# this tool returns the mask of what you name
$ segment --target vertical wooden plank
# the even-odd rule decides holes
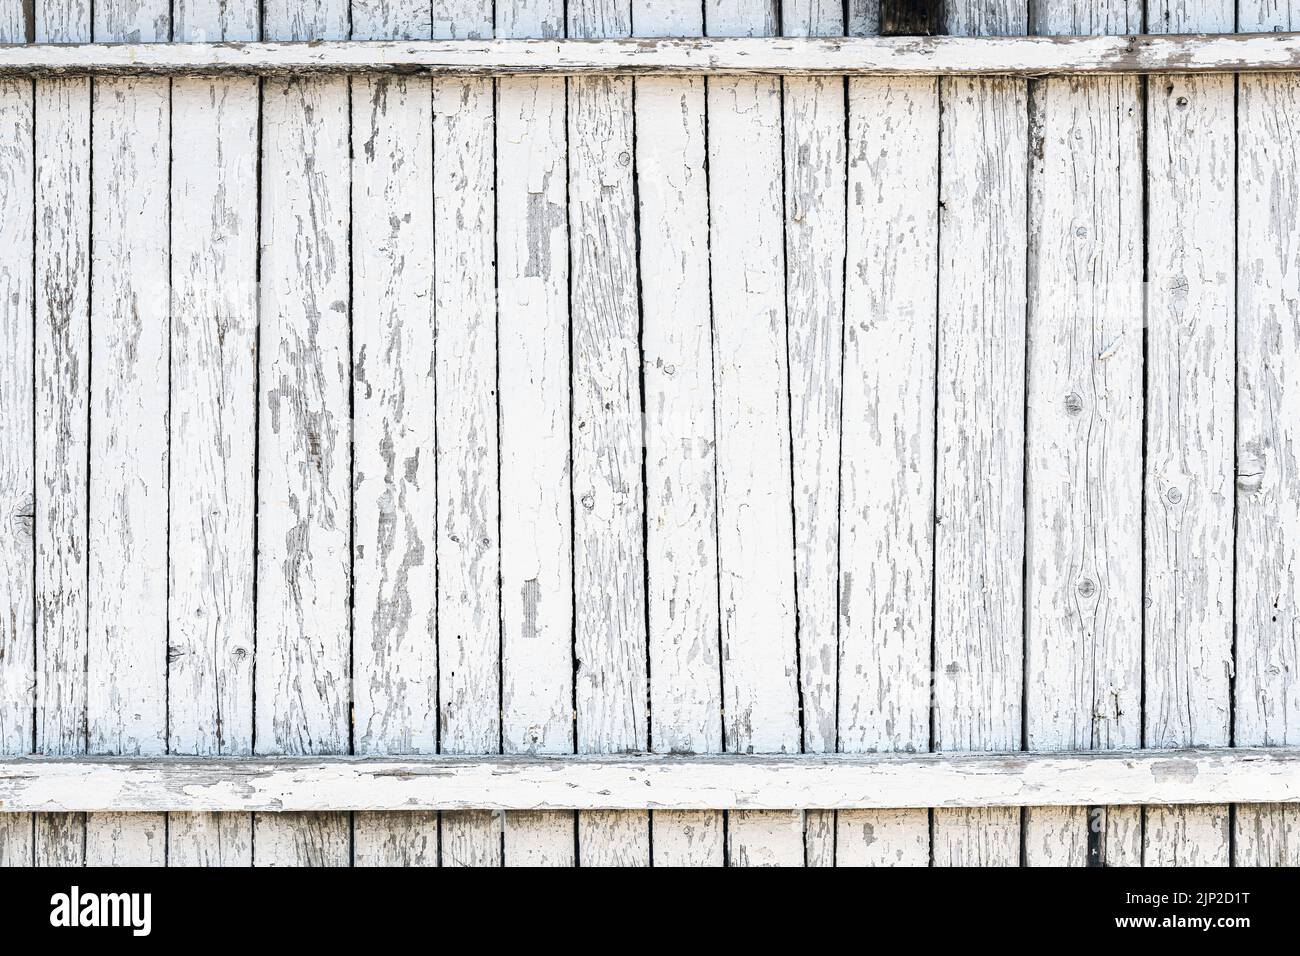
[[[794,524],[803,740],[803,750],[810,752],[836,750],[839,646],[838,584],[841,408],[846,232],[846,79],[842,77],[787,77],[783,81],[786,292]],[[825,0],[786,0],[781,6],[783,36],[836,36],[844,34],[843,5]],[[834,812],[805,813],[807,865],[834,866],[835,832]]]
[[[1141,79],[1126,77],[1045,79],[1030,86],[1030,197],[1026,473],[1026,744],[1032,750],[1135,747],[1141,744],[1142,567],[1141,482],[1143,377],[1142,252],[1142,148]],[[1108,815],[1136,810],[1112,808],[1099,817],[1079,808],[1029,808],[1025,818],[1025,862],[1031,865],[1081,865],[1111,861],[1089,858],[1089,826]],[[1082,9],[1069,0],[1036,0],[1035,25],[1039,34],[1140,32],[1141,11],[1137,4],[1116,0]]]
[[[1145,501],[1145,746],[1229,745],[1232,674],[1235,368],[1234,251],[1235,78],[1231,76],[1150,77],[1147,96],[1148,288],[1147,402]],[[1176,861],[1205,865],[1227,859],[1227,811],[1221,807],[1187,807],[1147,810],[1144,851],[1148,865]],[[1147,19],[1151,32],[1232,32],[1234,5],[1222,0],[1148,4]]]
[[[566,90],[564,78],[501,78],[497,84],[497,209],[501,475],[500,493],[502,609],[503,746],[506,752],[570,752],[574,749],[572,506],[570,459],[570,398],[569,254],[567,212]],[[574,814],[567,812],[508,814],[505,826],[506,865],[572,865],[575,861]],[[496,6],[498,37],[550,37],[564,34],[563,4],[557,0],[530,0]]]
[[[954,78],[941,81],[941,154],[934,673],[935,687],[934,745],[937,750],[1017,749],[1021,744],[1023,636],[1025,309],[1027,106],[1024,80]],[[1013,865],[1019,861],[1019,809],[935,811],[933,857],[936,864]],[[1027,28],[1025,5],[954,0],[946,9],[948,33],[955,35],[1023,34]]]
[[[437,535],[438,613],[441,749],[453,753],[496,753],[500,747],[500,583],[495,235],[495,116],[493,79],[434,79],[434,252],[438,279],[436,290],[437,490],[438,496]],[[460,812],[441,814],[441,858],[443,865],[501,865],[501,813]],[[434,37],[492,37],[492,0],[438,0],[433,9]]]
[[[259,82],[253,78],[205,79],[177,78],[172,85],[172,139],[186,146],[172,161],[171,452],[168,716],[170,752],[195,755],[248,754],[252,752],[255,551],[254,544],[257,371],[257,158]],[[166,833],[169,865],[248,865],[252,858],[252,819],[250,814],[170,814]],[[178,41],[257,39],[257,4],[183,0],[175,8]]]
[[[352,134],[353,456],[353,667],[355,751],[360,754],[435,753],[438,745],[438,655],[436,625],[436,474],[434,182],[432,88],[428,78],[358,74],[351,79]],[[357,814],[354,838],[356,865],[437,865],[437,813]],[[352,0],[353,39],[414,39],[430,37],[430,6],[422,0]]]
[[[34,865],[35,857],[35,835],[33,814],[25,813],[9,813],[0,816],[0,868],[27,867]]]
[[[789,386],[783,233],[781,79],[769,77],[711,77],[707,80],[710,226],[717,446],[720,612],[722,643],[725,747],[732,752],[799,752],[802,741],[799,700]],[[804,854],[799,812],[731,815],[728,829],[729,861],[802,865]],[[709,36],[771,36],[777,32],[777,5],[766,0],[708,0],[704,23]]]
[[[845,751],[926,751],[930,748],[931,664],[934,526],[936,290],[938,261],[939,117],[938,82],[925,78],[849,79],[848,262],[845,309],[840,566],[839,748]],[[887,811],[842,811],[838,814],[837,861],[844,865],[928,865],[931,821],[927,810]]]
[[[170,80],[138,77],[96,80],[92,85],[92,235],[89,535],[88,745],[91,752],[155,755],[166,751],[168,619],[167,586],[169,466],[169,230],[161,225],[169,222]],[[87,818],[86,864],[162,865],[165,858],[165,815],[90,814]],[[99,0],[93,5],[95,41],[166,42],[170,33],[170,4],[156,0],[117,2]]]
[[[572,392],[576,742],[578,752],[644,751],[648,743],[641,348],[634,171],[633,80],[629,77],[575,77],[568,79],[569,213],[571,258]],[[650,865],[649,813],[579,813],[579,854],[582,865]],[[567,36],[586,39],[631,36],[631,0],[576,0],[567,4]]]
[[[263,83],[258,476],[258,578],[255,748],[258,753],[347,753],[350,746],[350,499],[349,94],[347,78],[311,77],[267,81]],[[321,814],[258,814],[253,822],[256,865],[346,865],[351,854],[347,813]],[[298,4],[272,0],[264,5],[263,31],[267,39],[346,38],[349,9],[343,0]]]
[[[866,36],[877,35],[879,28],[881,0],[845,0],[845,31],[847,36]]]
[[[1239,77],[1237,128],[1237,481],[1235,697],[1233,740],[1237,745],[1286,745],[1300,739],[1300,634],[1300,585],[1296,568],[1300,553],[1300,465],[1294,445],[1300,405],[1300,348],[1297,259],[1300,254],[1300,186],[1293,160],[1300,145],[1300,79],[1280,75],[1244,74]],[[1283,805],[1241,805],[1236,808],[1235,865],[1300,865],[1300,808]],[[1300,25],[1300,3],[1248,0],[1238,6],[1238,30],[1253,32],[1294,29]]]
[[[36,751],[56,755],[84,754],[87,742],[88,541],[90,334],[90,182],[91,80],[84,78],[42,79],[35,82],[36,142],[36,457]],[[43,865],[81,865],[85,850],[85,814],[39,814],[36,818],[36,861]],[[91,39],[89,4],[80,0],[46,0],[36,5],[36,40],[43,42],[87,42]]]
[[[0,82],[0,347],[5,367],[0,382],[0,602],[6,610],[0,618],[0,754],[26,754],[34,744],[35,636],[35,352],[34,227],[35,217],[33,80],[9,79]],[[33,817],[29,814],[0,814],[0,866],[27,866],[34,861]],[[26,41],[26,21],[21,4],[11,1],[0,6],[0,42],[14,43]]]
[[[656,752],[716,752],[722,750],[721,676],[719,654],[713,366],[709,288],[708,180],[705,121],[705,81],[700,77],[650,77],[635,79],[636,165],[639,226],[645,423],[647,608],[649,626],[650,742]],[[724,861],[722,812],[652,813],[654,866],[721,866]],[[701,35],[703,27],[701,6],[634,0],[632,23],[637,36]]]

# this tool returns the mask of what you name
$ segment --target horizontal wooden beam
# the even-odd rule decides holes
[[[997,754],[700,756],[453,756],[384,758],[7,758],[0,761],[0,811],[251,811],[535,809],[681,809],[890,808],[1300,802],[1300,748]]]
[[[872,75],[1028,75],[1286,71],[1300,69],[1300,33],[1271,34],[1111,36],[788,38],[687,38],[590,40],[514,40],[348,41],[121,44],[0,44],[0,75],[125,74],[249,74],[391,72],[414,74],[825,74]]]

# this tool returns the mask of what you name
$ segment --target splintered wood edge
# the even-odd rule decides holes
[[[688,809],[817,809],[1248,803],[1300,802],[1300,748],[1267,748],[984,754],[931,754],[515,756],[150,758],[104,757],[52,758],[30,756],[0,759],[0,812],[72,812],[413,810]]]
[[[133,74],[250,74],[392,72],[423,75],[444,74],[496,75],[665,74],[1017,75],[1256,72],[1300,70],[1300,33],[1193,35],[966,37],[692,38],[581,40],[472,40],[73,44],[0,44],[0,75]]]

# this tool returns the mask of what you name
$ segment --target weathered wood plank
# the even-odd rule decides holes
[[[35,200],[34,83],[20,78],[0,81],[0,345],[6,368],[0,380],[0,605],[5,609],[0,618],[0,753],[24,753],[30,751],[34,737],[35,643],[35,402],[35,306],[34,269]],[[25,24],[15,3],[0,10],[0,41],[19,42],[25,38]]]
[[[803,745],[806,751],[835,751],[839,642],[838,583],[841,406],[846,234],[846,79],[837,77],[786,77],[782,84],[785,252],[792,469]],[[780,5],[784,36],[837,36],[844,33],[843,6],[828,0],[787,0]],[[834,865],[834,822],[831,814],[805,813],[806,859],[809,865]]]
[[[845,312],[840,569],[839,749],[846,751],[927,751],[930,746],[931,662],[934,532],[936,300],[938,257],[939,125],[938,82],[930,78],[856,79],[849,80],[848,261]],[[837,853],[844,864],[927,865],[929,858],[929,814],[923,810],[894,812],[844,811],[839,814]]]
[[[8,610],[0,621],[0,753],[28,753],[34,741],[36,652],[35,647],[36,584],[35,561],[36,476],[35,363],[35,178],[34,83],[19,79],[0,81],[0,258],[0,344],[7,364],[0,388],[0,601]],[[0,867],[33,865],[35,857],[34,820],[29,814],[12,814],[0,819]],[[22,6],[13,2],[0,6],[0,42],[21,42],[27,38]]]
[[[635,196],[634,81],[628,77],[575,77],[568,80],[569,218],[572,275],[570,287],[574,593],[575,725],[577,752],[592,753],[644,750],[648,745],[648,719],[645,512],[641,377],[642,364]],[[578,821],[580,864],[650,865],[650,822],[647,814],[580,814]],[[566,4],[567,36],[588,39],[631,34],[631,0],[578,0]]]
[[[636,164],[639,208],[646,491],[646,560],[651,742],[657,752],[716,752],[722,750],[722,709],[719,647],[713,361],[709,250],[705,84],[703,78],[646,78],[635,80]],[[724,859],[722,813],[665,813],[652,816],[654,866],[722,866]],[[634,0],[633,24],[638,36],[697,35],[703,31],[703,5]],[[679,321],[681,314],[697,317],[691,324]]]
[[[170,229],[159,226],[169,222],[170,81],[156,78],[102,79],[92,85],[91,371],[89,483],[88,750],[101,753],[160,754],[167,748],[169,420]],[[160,865],[165,861],[165,821],[161,816],[125,817],[91,815],[87,821],[86,863]],[[92,8],[95,40],[167,41],[170,29],[170,3],[154,0],[125,4],[96,0]]]
[[[166,815],[161,813],[110,813],[88,813],[86,818],[85,865],[89,867],[163,867],[166,863]]]
[[[720,611],[725,748],[731,752],[798,752],[802,747],[795,577],[788,345],[785,286],[782,161],[781,80],[767,77],[716,77],[707,81],[711,282],[713,317]],[[795,814],[778,821],[751,816],[728,828],[728,863],[779,859],[793,866],[803,861],[802,825]],[[769,0],[710,0],[705,6],[705,29],[710,36],[769,36],[777,32],[777,5]]]
[[[941,159],[935,571],[934,748],[940,750],[1005,749],[1022,744],[1024,501],[1027,115],[1026,84],[1007,79],[955,79],[941,81]],[[933,815],[933,854],[935,864],[1015,865],[1019,860],[1019,815],[997,810]],[[946,8],[947,32],[957,35],[1024,33],[1026,8],[1009,3],[954,3]]]
[[[172,162],[171,453],[168,700],[169,752],[200,755],[252,753],[253,712],[254,542],[257,375],[257,189],[259,81],[251,78],[176,79],[172,83],[172,138],[186,147],[180,162]],[[248,865],[252,858],[252,821],[249,815],[176,815],[169,819],[166,833],[168,865]],[[176,5],[176,37],[183,39],[256,39],[257,4],[186,0]]]
[[[1230,735],[1233,624],[1235,354],[1234,271],[1235,85],[1232,77],[1169,76],[1148,81],[1147,118],[1148,274],[1145,517],[1145,746],[1227,745]],[[1212,863],[1228,845],[1227,831],[1204,844],[1229,819],[1225,807],[1198,807],[1146,814],[1144,861]],[[1235,7],[1224,0],[1199,0],[1193,3],[1148,3],[1148,25],[1154,31],[1231,30]]]
[[[501,525],[503,743],[505,752],[570,753],[574,747],[573,599],[571,431],[571,339],[568,307],[570,253],[567,216],[568,160],[565,80],[556,78],[517,78],[497,82],[497,212],[499,419],[501,451],[500,519]],[[574,815],[565,813],[553,816],[523,815],[505,822],[505,864],[574,863]],[[531,0],[496,6],[498,36],[558,36],[564,33],[563,4],[557,0]]]
[[[1287,744],[1300,737],[1300,637],[1297,633],[1300,599],[1297,562],[1300,557],[1300,473],[1297,468],[1295,423],[1300,412],[1300,348],[1297,261],[1300,251],[1300,183],[1292,159],[1300,145],[1300,85],[1295,78],[1250,74],[1239,77],[1237,95],[1237,294],[1236,518],[1235,579],[1236,609],[1234,742],[1249,745]],[[1234,865],[1297,865],[1300,861],[1300,818],[1285,807],[1237,806]],[[1251,0],[1238,6],[1240,30],[1288,29],[1300,20],[1300,3]]]
[[[433,82],[435,292],[437,323],[434,349],[437,398],[437,525],[438,622],[441,749],[448,753],[494,753],[500,750],[500,584],[496,293],[495,150],[494,81],[482,78],[450,78]],[[501,814],[467,812],[442,815],[441,858],[443,865],[501,865]],[[444,0],[433,5],[434,37],[492,37],[492,0]]]
[[[15,867],[32,867],[35,862],[35,835],[33,814],[5,814],[0,819],[0,869]]]
[[[1026,471],[1026,746],[1032,750],[1138,746],[1141,741],[1142,584],[1142,459],[1143,322],[1142,220],[1134,213],[1143,203],[1141,81],[1134,77],[1037,80],[1030,87],[1030,203]],[[1031,865],[1084,865],[1088,862],[1090,817],[1085,811],[1032,808],[1025,817],[1025,862]],[[1101,33],[1140,27],[1140,5],[1116,0],[1085,9],[1068,0],[1036,0],[1035,25],[1040,33]]]
[[[361,75],[351,79],[353,370],[353,709],[355,753],[436,753],[438,746],[438,656],[436,608],[436,479],[434,167],[432,86],[429,78]],[[358,865],[437,865],[438,821],[434,814],[399,814],[389,818],[357,817],[353,830],[355,861]],[[429,3],[412,0],[352,0],[352,36],[358,39],[429,38]]]
[[[1069,74],[1217,73],[1300,70],[1300,32],[1237,35],[1089,37],[894,37],[810,38],[704,37],[593,41],[504,39],[371,42],[172,44],[154,49],[140,44],[0,46],[0,74],[202,74],[225,73],[268,75],[391,71],[406,74],[462,74],[491,76],[608,74],[817,75],[1043,76]],[[534,22],[553,33],[563,28],[558,17]]]
[[[37,318],[36,327],[36,751],[60,755],[84,753],[87,745],[88,543],[90,335],[90,79],[39,80],[35,83],[37,204],[36,257]],[[82,865],[85,851],[85,815],[40,815],[36,819],[36,862],[41,865]],[[36,3],[36,40],[46,42],[90,41],[90,10],[83,0]]]
[[[350,747],[351,391],[349,252],[349,95],[347,79],[310,77],[265,82],[262,95],[258,492],[258,579],[255,743],[260,753],[347,753]],[[315,817],[259,816],[254,821],[255,865],[346,864],[351,856],[347,814]],[[264,34],[283,39],[346,37],[348,10],[344,0],[327,0],[301,5],[275,0],[264,5]]]
[[[658,755],[553,755],[356,757],[54,758],[36,756],[0,758],[0,807],[5,812],[243,810],[299,812],[357,809],[381,811],[455,809],[552,811],[558,809],[603,810],[635,809],[696,810],[740,807],[760,811],[797,807],[828,809],[956,808],[1256,802],[1300,803],[1300,747],[1065,752]]]

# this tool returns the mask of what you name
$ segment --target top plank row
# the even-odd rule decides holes
[[[0,75],[45,76],[75,74],[144,75],[348,73],[381,72],[421,75],[758,74],[917,75],[926,76],[1272,72],[1300,70],[1300,33],[1192,35],[965,37],[687,38],[588,40],[466,40],[75,44],[0,44]]]

